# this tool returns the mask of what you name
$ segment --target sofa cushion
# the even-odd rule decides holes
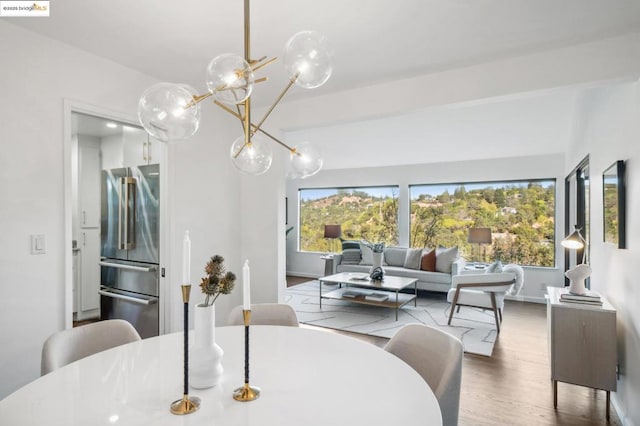
[[[435,268],[437,272],[448,273],[450,274],[452,270],[451,264],[458,258],[458,247],[454,247],[450,248],[438,248],[436,252],[436,263]]]
[[[436,249],[426,252],[424,250],[421,259],[420,270],[426,271],[435,272],[436,260]]]
[[[451,275],[445,273],[421,271],[422,270],[414,270],[402,267],[397,267],[387,266],[389,267],[384,267],[385,275],[412,278],[416,278],[420,282],[427,282],[441,284],[451,287]]]
[[[403,267],[406,255],[407,248],[395,247],[389,247],[385,249],[384,254],[385,260],[387,265],[392,266]]]
[[[361,260],[361,252],[359,248],[355,249],[343,249],[342,255],[342,259],[341,263],[344,264],[360,264]]]
[[[406,251],[405,257],[403,265],[405,268],[414,269],[420,269],[422,252],[422,249],[409,248]]]
[[[369,273],[372,266],[368,265],[350,265],[342,263],[336,266],[336,271],[337,273],[344,272],[354,272]]]
[[[360,250],[360,242],[355,240],[343,240],[342,243],[342,249],[343,251],[349,249],[355,249]]]

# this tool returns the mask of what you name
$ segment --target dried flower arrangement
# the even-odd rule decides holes
[[[224,259],[221,255],[214,255],[207,263],[205,267],[206,276],[202,278],[200,285],[202,291],[206,296],[203,306],[212,306],[220,294],[230,294],[233,289],[235,284],[236,276],[233,272],[225,270]]]

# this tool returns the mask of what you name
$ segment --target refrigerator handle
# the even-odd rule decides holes
[[[98,293],[103,296],[113,298],[125,300],[131,302],[138,304],[147,305],[156,304],[158,300],[154,299],[146,299],[128,296],[107,291],[103,290],[99,290]]]
[[[120,191],[124,186],[124,204],[121,195],[119,197],[119,208],[118,231],[118,240],[119,248],[125,250],[133,249],[135,246],[135,187],[136,182],[134,177],[122,177],[120,180]],[[133,186],[133,205],[130,206],[131,202],[131,195],[130,186]]]
[[[137,193],[136,185],[137,183],[134,177],[127,178],[131,191],[127,190],[127,204],[129,212],[129,217],[130,221],[127,222],[126,235],[126,239],[127,249],[131,249],[135,248],[136,222],[136,215]]]
[[[157,270],[157,266],[151,266],[145,267],[126,264],[118,263],[114,263],[106,261],[100,261],[98,265],[109,267],[126,270],[136,271],[143,272],[153,272]]]
[[[122,189],[124,182],[124,178],[119,178],[118,193],[118,250],[123,249],[122,238],[122,214],[123,210],[122,201]]]

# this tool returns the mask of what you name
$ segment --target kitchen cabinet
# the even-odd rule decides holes
[[[91,140],[80,138],[78,140],[78,220],[80,228],[95,228],[100,226],[100,175],[101,171],[100,160],[100,148],[98,144]]]
[[[564,302],[560,301],[560,296],[564,289],[556,287],[547,287],[547,315],[551,378],[553,383],[554,407],[557,407],[558,398],[557,389],[558,381],[606,391],[606,418],[610,418],[610,391],[616,391],[617,375],[616,310],[602,297],[603,306]]]
[[[128,131],[123,134],[123,167],[129,167],[159,163],[162,146],[162,143],[150,137],[145,131],[140,129],[135,131]]]
[[[98,309],[100,300],[98,292],[100,288],[100,229],[82,229],[80,232],[80,238],[78,242],[79,248],[79,270],[79,284],[77,289],[78,295],[78,304],[77,319],[79,320],[99,315]]]

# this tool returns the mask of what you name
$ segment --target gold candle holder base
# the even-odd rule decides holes
[[[238,388],[234,390],[233,395],[234,400],[245,402],[252,401],[256,399],[260,396],[261,389],[257,387],[253,387],[246,383],[245,383],[243,387]]]
[[[200,408],[201,401],[200,398],[194,396],[184,395],[182,399],[174,401],[171,405],[170,409],[172,414],[179,415],[184,415],[192,413],[196,411]]]

